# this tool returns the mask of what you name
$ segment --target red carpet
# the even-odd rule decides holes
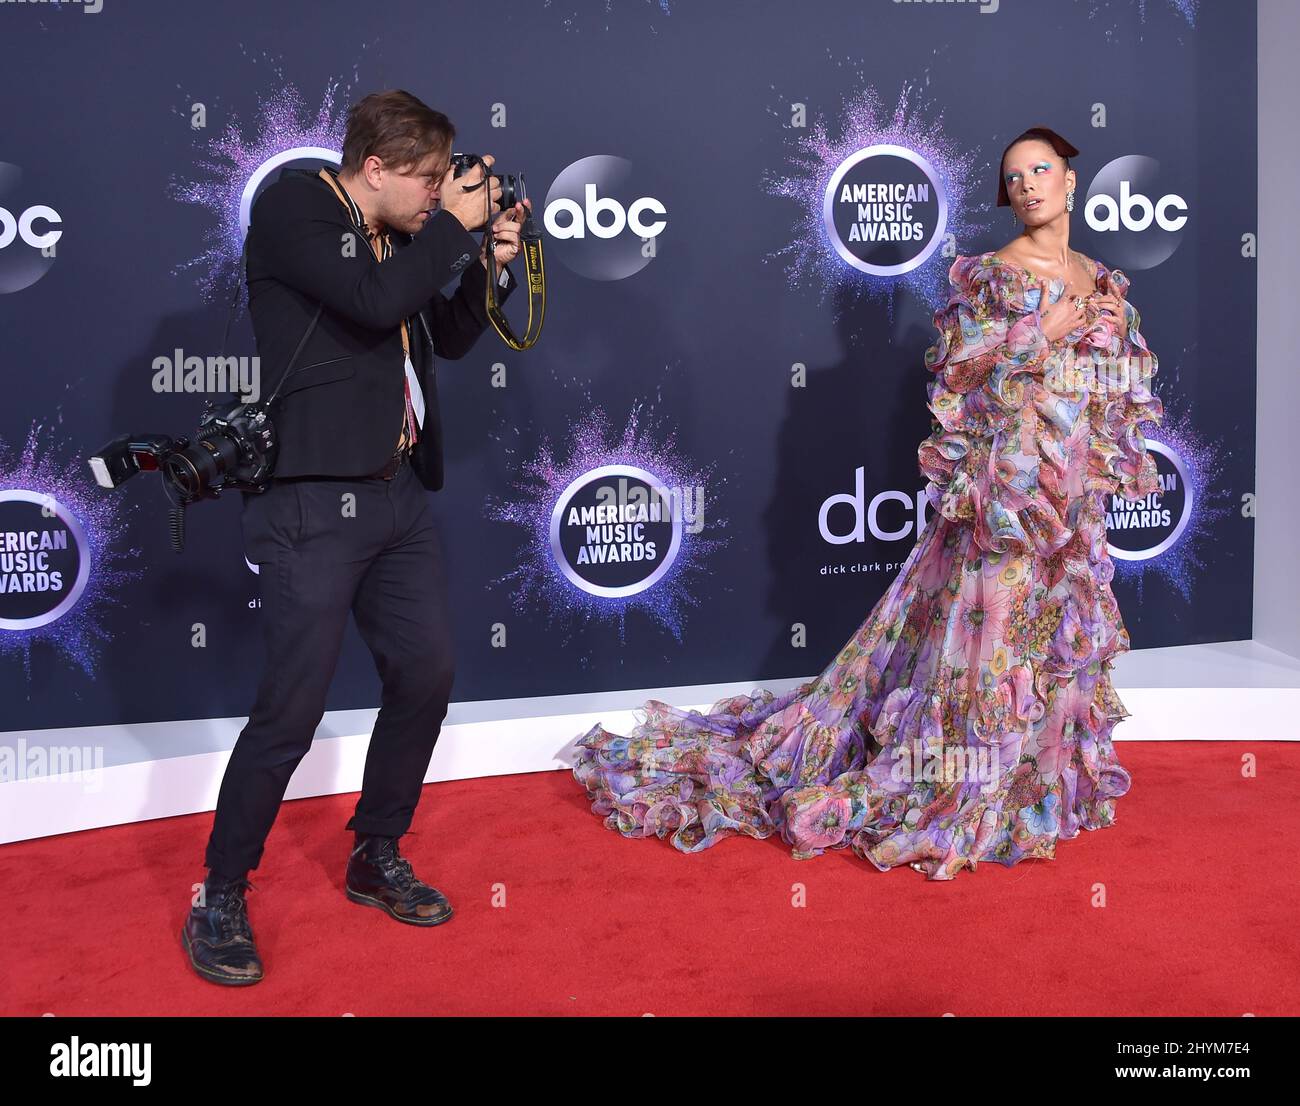
[[[604,828],[567,771],[430,784],[403,848],[418,873],[447,893],[458,913],[448,924],[424,931],[342,897],[352,795],[296,801],[283,806],[247,901],[267,976],[253,988],[225,989],[193,976],[178,937],[210,826],[210,813],[0,846],[5,928],[0,1010],[4,1015],[507,1014],[1216,1015],[1300,1014],[1300,905],[1293,853],[1300,836],[1300,743],[1119,743],[1119,756],[1135,777],[1113,827],[1059,843],[1056,859],[961,872],[952,882],[929,882],[908,867],[880,873],[847,850],[796,862],[779,840],[730,839],[699,855],[680,854],[665,842],[630,840]],[[1258,778],[1242,779],[1241,757],[1258,757]],[[806,887],[806,906],[791,905],[796,883]],[[1105,885],[1106,906],[1093,906],[1097,883]]]

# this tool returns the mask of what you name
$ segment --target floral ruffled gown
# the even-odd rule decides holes
[[[1112,592],[1104,504],[1113,493],[1134,500],[1159,489],[1157,472],[1137,423],[1161,419],[1162,407],[1147,386],[1157,364],[1139,330],[1139,314],[1127,301],[1128,278],[1092,261],[1098,281],[1081,328],[1053,343],[1038,328],[1043,287],[1054,303],[1064,290],[991,253],[958,258],[949,271],[950,299],[933,317],[940,336],[926,352],[934,430],[917,451],[933,514],[888,590],[824,672],[779,697],[764,689],[718,701],[706,715],[650,700],[627,737],[595,726],[579,739],[574,774],[608,827],[630,837],[665,836],[680,850],[694,853],[736,833],[762,839],[778,831],[799,860],[846,846],[881,870],[909,863],[932,879],[946,879],[984,859],[1008,866],[1030,857],[1054,857],[1057,840],[1109,825],[1131,779],[1115,757],[1110,731],[1127,713],[1112,685],[1109,668],[1130,643]],[[1120,383],[1051,371],[1069,350],[1138,360],[1149,368]],[[1125,339],[1092,300],[1105,291],[1120,297],[1129,323]]]

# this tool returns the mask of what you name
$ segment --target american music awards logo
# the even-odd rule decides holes
[[[669,488],[654,474],[633,464],[605,465],[578,475],[560,494],[551,515],[550,548],[556,564],[573,585],[590,594],[617,597],[634,595],[652,586],[668,572],[679,551],[686,526],[699,529],[703,521],[703,488]]]
[[[573,423],[562,456],[545,440],[516,471],[510,495],[488,498],[486,516],[523,527],[524,537],[515,568],[491,582],[511,589],[511,602],[516,612],[542,611],[548,622],[567,631],[594,622],[615,623],[623,641],[630,612],[641,611],[681,641],[687,609],[697,603],[691,591],[711,555],[729,541],[721,505],[725,479],[685,458],[676,447],[672,433],[659,429],[652,406],[636,405],[620,433],[613,430],[605,413],[597,407]]]
[[[21,451],[13,456],[0,440],[0,658],[18,657],[30,671],[33,646],[44,642],[91,676],[105,635],[102,620],[107,607],[120,603],[125,588],[142,574],[138,569],[123,567],[123,560],[139,558],[139,548],[125,548],[126,520],[130,509],[122,498],[102,495],[88,478],[83,459],[67,446],[48,440],[45,432],[33,424]]]
[[[1131,561],[1139,561],[1158,556],[1174,546],[1186,529],[1191,518],[1196,499],[1188,468],[1175,449],[1149,437],[1146,441],[1147,452],[1156,460],[1161,489],[1138,500],[1129,500],[1120,495],[1112,495],[1107,502],[1106,526],[1109,552],[1112,558]]]
[[[937,171],[921,154],[902,146],[879,144],[856,152],[834,170],[824,193],[823,216],[827,235],[837,253],[847,263],[860,271],[881,276],[899,276],[923,264],[936,251],[947,223],[947,198]]]
[[[56,620],[73,607],[84,591],[89,575],[90,561],[84,530],[69,508],[50,495],[23,489],[0,490],[0,630],[36,629]]]
[[[1239,494],[1223,484],[1224,465],[1231,452],[1221,442],[1208,440],[1196,427],[1190,415],[1190,404],[1176,393],[1164,395],[1164,416],[1159,425],[1140,424],[1148,453],[1154,458],[1159,476],[1160,490],[1133,502],[1115,494],[1105,500],[1108,547],[1117,580],[1131,580],[1141,585],[1151,574],[1162,578],[1185,598],[1190,599],[1213,559],[1206,551],[1239,517]]]
[[[941,128],[941,111],[918,86],[906,85],[887,109],[881,95],[865,78],[842,104],[835,122],[820,117],[810,123],[800,120],[787,125],[792,134],[784,168],[764,178],[768,193],[793,201],[799,210],[787,245],[768,256],[783,261],[791,287],[816,286],[838,315],[852,305],[830,293],[848,288],[855,297],[871,296],[890,302],[902,286],[924,303],[943,299],[947,290],[947,264],[926,264],[946,242],[973,241],[984,229],[977,219],[987,175],[974,151],[962,148]],[[786,107],[772,110],[779,117]]]

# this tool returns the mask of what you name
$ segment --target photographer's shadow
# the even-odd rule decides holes
[[[890,321],[883,302],[860,297],[845,287],[834,294],[835,325],[843,355],[831,365],[808,365],[807,390],[791,388],[777,443],[777,475],[763,520],[770,585],[764,600],[779,626],[762,663],[760,679],[808,678],[823,671],[864,621],[898,570],[850,576],[856,587],[820,574],[822,566],[841,561],[903,562],[918,538],[914,521],[906,537],[889,543],[875,539],[865,530],[865,541],[833,546],[819,534],[818,511],[828,495],[855,493],[855,469],[865,468],[865,509],[877,491],[893,487],[915,500],[926,484],[915,464],[917,447],[931,431],[924,352],[935,341],[931,308],[900,292],[894,308],[901,323]],[[840,535],[851,529],[849,507],[841,505],[830,510],[827,526]],[[806,627],[806,643],[802,648],[792,643],[796,624]],[[900,527],[908,521],[903,507],[897,506],[898,517],[890,513],[890,523]],[[881,335],[901,331],[881,357]]]

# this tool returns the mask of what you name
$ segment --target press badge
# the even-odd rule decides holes
[[[418,428],[422,430],[425,413],[425,400],[415,371],[408,355],[405,360],[405,369],[406,379],[409,387],[410,401]]]

